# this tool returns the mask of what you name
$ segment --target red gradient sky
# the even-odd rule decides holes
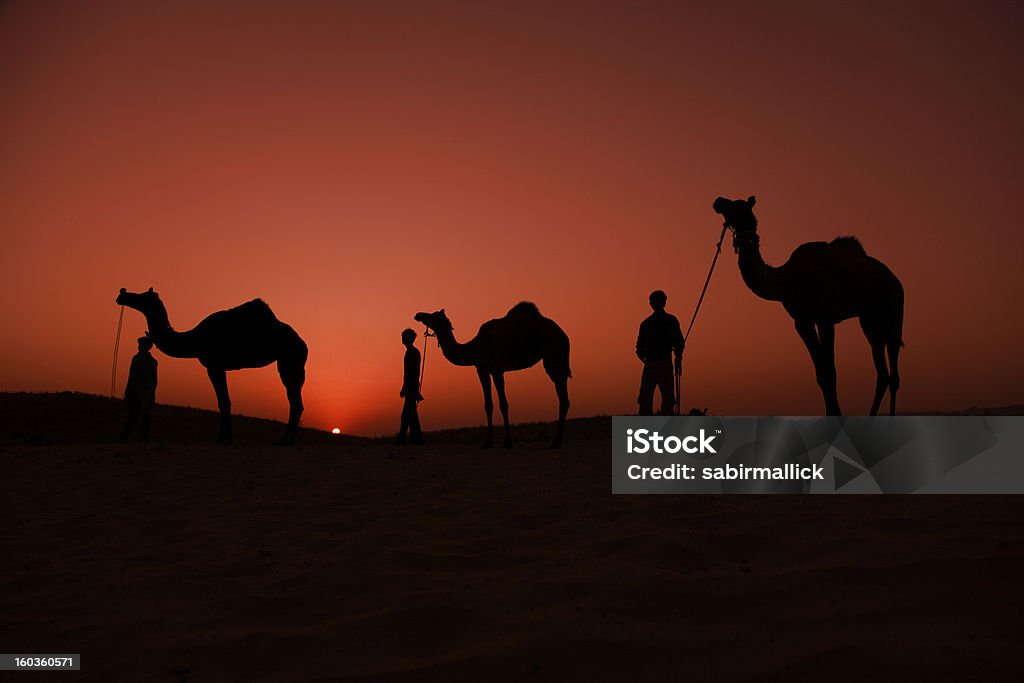
[[[1024,9],[1012,2],[557,3],[545,2],[175,2],[12,2],[0,8],[0,320],[0,390],[108,391],[118,287],[158,289],[177,329],[188,329],[207,314],[260,296],[310,343],[305,423],[364,434],[393,432],[400,409],[401,332],[416,311],[446,308],[462,340],[521,299],[534,300],[572,339],[571,416],[633,413],[640,368],[631,351],[649,290],[663,288],[684,326],[693,309],[721,226],[712,199],[757,194],[764,257],[778,265],[802,242],[853,234],[903,280],[907,302],[901,409],[919,411],[1024,402],[1022,225],[1016,203],[1022,197]],[[687,350],[683,402],[723,414],[819,414],[822,405],[807,355],[781,305],[759,300],[745,288],[727,247]],[[452,367],[430,348],[421,414],[426,428],[481,423],[481,395],[473,369]],[[855,320],[838,327],[839,391],[846,413],[866,412],[874,383],[868,349]],[[228,375],[236,412],[284,419],[287,404],[273,367]],[[159,357],[159,401],[214,408],[215,398],[199,362]],[[540,366],[508,377],[513,421],[552,419],[555,395]],[[127,310],[122,369],[145,325],[141,315]]]

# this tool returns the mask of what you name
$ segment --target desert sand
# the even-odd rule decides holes
[[[571,422],[565,449],[548,451],[544,426],[520,430],[518,448],[482,451],[464,431],[429,434],[427,447],[398,447],[386,442],[304,431],[302,445],[291,449],[266,446],[279,424],[242,420],[235,425],[240,443],[222,448],[199,439],[215,433],[215,416],[157,410],[153,444],[105,443],[105,434],[117,432],[118,402],[71,395],[5,395],[2,400],[0,530],[0,650],[25,653],[82,653],[82,673],[9,673],[20,681],[74,678],[109,681],[660,679],[687,680],[1003,680],[1020,673],[1024,512],[1017,497],[911,497],[613,496],[610,492],[610,419]]]

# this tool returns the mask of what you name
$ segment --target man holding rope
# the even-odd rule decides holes
[[[151,410],[155,402],[155,396],[158,380],[158,363],[150,352],[153,347],[153,341],[148,335],[138,338],[138,353],[134,356],[130,366],[128,379],[124,394],[127,413],[119,441],[128,442],[136,422],[140,422],[139,441],[143,443],[148,442]]]
[[[423,445],[423,440],[418,413],[418,402],[423,400],[420,390],[421,371],[421,354],[414,344],[417,335],[413,329],[405,329],[402,333],[402,342],[405,347],[403,384],[399,395],[404,401],[400,424],[400,430],[396,438],[396,443],[403,446],[406,442],[407,433],[414,445]]]
[[[681,373],[682,355],[685,343],[678,319],[665,311],[667,296],[662,290],[656,290],[650,294],[649,301],[653,313],[641,323],[636,346],[636,354],[644,364],[638,399],[639,415],[653,415],[653,396],[656,385],[660,390],[662,401],[660,415],[670,415],[674,413],[675,407],[674,374]],[[672,358],[674,353],[674,373]]]

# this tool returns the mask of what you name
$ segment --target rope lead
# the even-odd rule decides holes
[[[121,335],[124,311],[124,305],[121,305],[119,318],[115,340],[112,365],[111,382],[110,397],[114,399],[116,388],[116,373],[120,339]]]
[[[723,224],[722,232],[716,247],[716,251],[697,304],[686,333],[684,336],[684,342],[688,339],[698,313],[709,285],[711,277],[721,251],[722,246],[728,226]]]
[[[428,338],[436,336],[430,332],[429,328],[425,326],[423,345],[423,351],[421,361],[421,369],[419,381],[418,391],[422,396],[422,389],[425,373],[425,365],[428,342]]]
[[[686,333],[684,336],[684,345],[688,339],[705,296],[707,290],[723,244],[724,238],[729,226],[727,224],[723,224],[721,235],[716,247],[716,251],[702,290]],[[675,376],[676,383],[675,402],[675,414],[679,416],[681,405],[681,369]]]

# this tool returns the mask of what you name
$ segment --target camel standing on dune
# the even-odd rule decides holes
[[[287,427],[280,443],[286,445],[294,443],[303,409],[301,391],[305,378],[305,365],[308,353],[307,345],[290,326],[278,320],[266,303],[256,299],[231,309],[210,314],[190,331],[178,332],[171,327],[166,309],[156,292],[131,293],[122,288],[116,302],[139,311],[146,317],[150,336],[158,349],[168,356],[179,358],[197,358],[207,371],[217,395],[220,414],[219,443],[228,443],[232,437],[230,414],[231,405],[226,378],[226,371],[247,368],[260,368],[276,362],[281,380],[285,387],[290,408]]]
[[[487,416],[487,433],[484,448],[493,446],[493,402],[491,388],[492,379],[498,394],[499,405],[504,423],[504,446],[508,449],[512,445],[504,378],[504,373],[528,368],[543,360],[544,370],[554,383],[559,404],[559,417],[556,434],[552,447],[557,448],[563,443],[564,425],[569,407],[567,381],[571,376],[569,361],[569,338],[555,322],[543,316],[534,304],[524,301],[513,307],[503,318],[490,320],[481,326],[476,337],[461,345],[454,337],[452,324],[443,310],[432,313],[421,312],[414,315],[415,320],[424,324],[436,334],[443,356],[454,365],[475,367],[483,390],[485,411]]]
[[[726,226],[732,228],[742,278],[750,290],[762,299],[781,302],[794,321],[797,331],[809,352],[824,399],[827,415],[841,415],[837,394],[834,344],[835,324],[856,316],[870,345],[877,376],[875,393],[870,413],[876,416],[886,388],[890,396],[889,414],[894,416],[899,385],[898,358],[903,342],[904,291],[900,280],[881,262],[868,255],[855,237],[840,237],[830,242],[810,242],[797,247],[785,264],[775,268],[766,264],[760,253],[757,220],[752,210],[757,198],[751,196],[747,200],[716,198],[712,209],[723,216]]]

